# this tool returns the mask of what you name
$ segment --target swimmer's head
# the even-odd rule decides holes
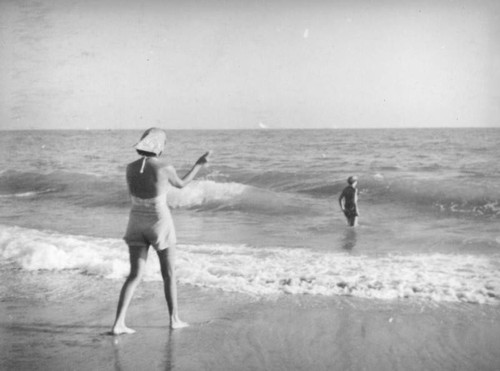
[[[350,176],[347,180],[348,184],[352,185],[353,184],[358,181],[358,180],[357,176]]]
[[[153,127],[145,131],[141,137],[140,141],[134,145],[135,149],[141,154],[149,154],[159,156],[163,151],[165,147],[166,141],[166,134],[164,130],[157,128]]]

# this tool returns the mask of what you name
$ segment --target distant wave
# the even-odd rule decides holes
[[[234,211],[238,211],[262,214],[267,215],[280,215],[299,212],[304,214],[308,212],[308,207],[300,200],[292,194],[280,192],[276,192],[244,184],[231,182],[225,183],[221,183],[209,180],[200,180],[193,182],[183,189],[170,188],[168,194],[168,202],[171,207],[176,208],[186,207],[201,210]]]
[[[306,213],[311,204],[306,198],[337,198],[346,184],[345,179],[337,179],[327,183],[320,177],[281,171],[261,174],[244,173],[219,175],[220,180],[214,179],[196,180],[187,187],[181,190],[173,188],[169,190],[169,205],[174,208],[193,208],[201,210],[232,211],[236,210],[247,212],[269,214]],[[381,173],[359,176],[360,202],[367,204],[398,204],[425,212],[436,213],[445,213],[461,217],[475,217],[500,218],[500,187],[493,185],[478,186],[454,179],[410,178],[397,177],[387,178]],[[125,208],[129,206],[128,193],[124,179],[62,171],[43,174],[31,172],[10,171],[0,172],[0,198],[29,198],[33,197],[50,199],[56,197],[70,204],[85,207],[112,207]]]
[[[28,197],[34,197],[47,193],[55,192],[57,190],[53,189],[45,189],[47,190],[33,191],[21,192],[6,194],[0,194],[0,198],[6,198],[19,197],[23,198]]]
[[[366,196],[370,199],[376,199],[380,202],[385,202],[398,203],[408,205],[413,208],[426,208],[430,211],[437,212],[446,213],[457,216],[482,217],[491,217],[495,218],[500,217],[500,189],[493,186],[477,186],[454,180],[428,179],[398,179],[390,181],[371,182],[372,188],[366,189]]]
[[[218,245],[181,245],[178,252],[177,265],[178,278],[181,283],[260,296],[287,294],[297,295],[308,294],[331,296],[344,295],[389,300],[422,300],[436,302],[459,302],[493,304],[500,304],[500,255],[422,254],[374,256],[354,256],[350,254],[318,252],[305,249],[268,248],[260,249],[244,246]],[[15,266],[28,271],[38,270],[65,271],[70,270],[78,274],[97,275],[112,279],[122,279],[128,272],[128,256],[123,241],[116,239],[107,239],[68,235],[45,231],[0,225],[0,250],[1,264]],[[161,280],[157,259],[149,259],[145,280]]]
[[[124,181],[119,182],[112,179],[91,174],[84,174],[75,172],[57,171],[47,173],[25,172],[14,171],[10,170],[0,174],[0,195],[7,197],[43,197],[46,199],[56,198],[63,200],[69,204],[87,207],[123,207],[129,204],[129,199]]]
[[[360,193],[360,202],[381,204],[386,203],[407,205],[412,208],[426,208],[431,212],[440,212],[463,216],[482,217],[500,217],[500,189],[472,186],[457,182],[433,180],[387,179],[380,173],[366,177],[362,177],[358,186]],[[320,184],[307,186],[297,189],[297,192],[320,198],[335,198],[339,196],[342,190],[346,185],[345,181],[336,181],[329,184]]]
[[[48,177],[42,174],[27,172],[29,173],[9,170],[0,172],[0,197],[30,197],[58,191],[60,187]]]
[[[10,171],[0,175],[0,197],[56,197],[63,200],[69,204],[85,207],[111,207],[128,208],[130,203],[128,193],[124,179],[117,180],[95,175],[64,172],[55,172],[44,174]],[[235,182],[219,182],[212,180],[195,180],[183,189],[168,187],[168,203],[171,208],[193,208],[201,210],[236,210],[268,214],[279,214],[304,210],[290,194],[277,192]]]

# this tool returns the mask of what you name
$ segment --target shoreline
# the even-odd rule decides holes
[[[167,310],[160,282],[144,282],[139,286],[128,313],[127,324],[138,332],[132,335],[111,336],[107,334],[113,322],[121,282],[70,274],[37,273],[33,275],[33,293],[5,295],[0,303],[0,325],[2,329],[0,370],[27,370],[46,369],[55,370],[134,370],[138,369],[159,370],[406,370],[497,370],[500,366],[500,310],[497,306],[462,304],[436,304],[407,301],[390,301],[359,299],[351,297],[328,297],[297,295],[284,295],[259,300],[245,295],[179,285],[180,317],[191,324],[189,328],[174,330],[168,328]],[[37,285],[47,286],[54,278],[64,281],[65,291],[36,296]],[[71,295],[72,290],[77,290],[78,294]]]

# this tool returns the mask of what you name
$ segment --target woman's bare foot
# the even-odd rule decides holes
[[[114,326],[111,331],[111,334],[115,335],[126,334],[132,334],[136,332],[136,331],[123,325],[121,326]]]
[[[171,319],[170,328],[173,329],[177,329],[184,328],[189,326],[189,324],[180,320],[181,319],[175,318],[177,319]]]

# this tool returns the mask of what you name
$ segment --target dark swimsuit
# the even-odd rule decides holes
[[[344,213],[347,218],[353,218],[358,216],[357,208],[355,202],[354,203],[356,192],[357,194],[357,189],[356,189],[351,186],[349,186],[344,189],[343,193],[344,199]]]

